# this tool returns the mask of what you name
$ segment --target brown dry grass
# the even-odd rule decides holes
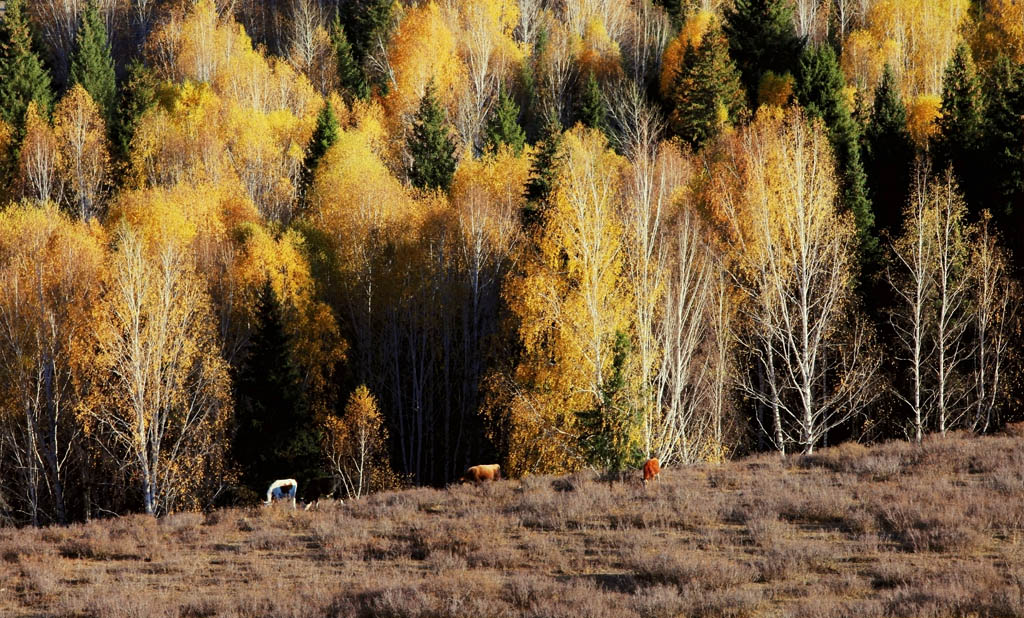
[[[139,515],[63,528],[0,530],[0,616],[118,617],[281,616],[486,617],[869,616],[1024,616],[1024,442],[1019,433],[1004,436],[931,438],[922,446],[896,442],[871,448],[847,444],[806,458],[765,455],[721,465],[665,470],[662,481],[644,491],[638,482],[609,485],[588,474],[380,494],[342,506],[330,505],[317,512],[257,508],[177,515],[155,520]]]

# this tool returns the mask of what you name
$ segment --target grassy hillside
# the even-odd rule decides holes
[[[63,528],[0,530],[0,616],[302,616],[313,615],[413,617],[500,616],[572,617],[687,616],[1024,616],[1024,440],[1019,429],[997,437],[929,439],[922,447],[897,442],[873,448],[845,445],[808,458],[761,456],[717,466],[667,469],[662,482],[644,492],[637,481],[608,485],[588,474],[384,494],[314,512],[256,508],[170,516],[159,520],[136,516]]]

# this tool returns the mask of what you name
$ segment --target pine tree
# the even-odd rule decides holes
[[[591,70],[585,83],[580,102],[578,117],[585,126],[606,132],[607,127],[606,120],[607,112],[599,84],[595,74]]]
[[[82,15],[80,24],[76,37],[76,46],[71,59],[70,78],[71,84],[77,83],[82,85],[99,108],[101,115],[108,126],[112,126],[113,115],[115,111],[115,101],[117,94],[114,64],[104,22],[94,1],[90,1]]]
[[[557,118],[549,117],[544,127],[542,138],[535,152],[530,171],[530,177],[526,185],[525,194],[527,204],[523,213],[524,225],[539,224],[542,219],[543,212],[548,206],[557,181],[562,135],[562,128]]]
[[[725,23],[723,29],[728,41],[729,51],[739,70],[749,103],[755,106],[761,77],[767,71],[771,71],[777,75],[792,73],[796,67],[804,40],[796,35],[791,6],[783,0],[735,0],[733,6],[724,12]]]
[[[834,51],[829,45],[818,45],[805,48],[798,65],[796,91],[797,99],[811,117],[821,118],[828,129],[830,142],[836,159],[837,172],[841,180],[841,191],[843,206],[854,214],[863,259],[870,261],[876,257],[878,241],[874,231],[874,215],[867,195],[866,180],[860,152],[860,131],[853,119],[844,94],[845,80]]]
[[[114,125],[114,139],[118,155],[123,161],[127,161],[130,153],[131,142],[134,136],[135,130],[141,116],[156,103],[156,80],[151,70],[138,60],[134,60],[128,65],[126,77],[120,87]]]
[[[864,156],[869,186],[869,194],[873,200],[877,229],[887,231],[894,236],[898,235],[901,215],[909,197],[910,173],[914,155],[914,146],[907,127],[907,113],[899,92],[891,66],[886,64],[881,81],[874,92],[874,102],[864,136]]]
[[[287,471],[301,482],[314,477],[319,459],[319,438],[304,391],[299,370],[292,357],[290,338],[284,328],[285,313],[268,280],[260,289],[256,309],[256,327],[250,341],[250,351],[236,378],[236,413],[237,429],[233,443],[233,455],[241,470],[243,484],[256,492],[264,490],[267,484]]]
[[[486,148],[493,153],[502,145],[507,145],[511,147],[517,156],[522,153],[525,142],[525,133],[520,125],[518,120],[520,109],[507,90],[503,88],[499,91],[498,104],[492,113],[485,128],[485,134]]]
[[[51,79],[40,57],[33,48],[33,36],[27,16],[24,11],[23,0],[8,0],[3,19],[0,23],[0,117],[9,124],[18,128],[19,135],[22,129],[26,110],[32,100],[48,115],[52,104]]]
[[[719,133],[724,125],[737,123],[745,110],[744,97],[737,70],[728,53],[728,44],[721,31],[712,25],[697,47],[688,47],[683,56],[682,65],[676,71],[669,102],[672,108],[669,118],[669,125],[673,134],[693,146],[698,148]]]
[[[436,98],[434,85],[432,81],[427,86],[414,122],[413,130],[408,145],[413,161],[409,174],[410,180],[415,187],[423,189],[440,189],[446,192],[450,187],[456,166],[455,145],[446,122],[445,112]]]
[[[965,43],[961,43],[956,49],[946,68],[943,79],[942,102],[935,135],[932,140],[931,147],[937,169],[942,170],[951,165],[970,206],[980,208],[979,190],[987,177],[987,163],[980,161],[981,145],[983,130],[983,115],[980,82],[976,73],[970,50]]]
[[[330,102],[326,102],[317,117],[317,124],[308,147],[303,169],[302,187],[303,199],[307,193],[312,183],[315,171],[320,161],[330,148],[337,140],[339,136],[340,127]]]
[[[369,99],[369,90],[363,70],[356,60],[340,19],[341,18],[336,15],[331,27],[331,39],[337,65],[339,84],[342,90],[348,93],[351,98]]]

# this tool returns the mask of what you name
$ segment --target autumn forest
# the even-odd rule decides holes
[[[768,451],[805,454],[845,441],[910,441],[953,430],[987,433],[1022,418],[1021,275],[1024,247],[1024,3],[1000,0],[5,0],[0,30],[0,525],[45,525],[132,512],[155,514],[257,502],[275,478],[296,478],[304,498],[333,488],[345,499],[404,485],[442,485],[457,480],[467,465],[497,462],[512,477],[592,468],[611,478],[655,455],[668,468]]]

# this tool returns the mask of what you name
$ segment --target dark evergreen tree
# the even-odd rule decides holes
[[[898,89],[891,66],[886,65],[882,78],[874,93],[874,101],[864,137],[864,155],[870,195],[873,201],[877,229],[887,231],[894,237],[900,233],[901,214],[907,201],[914,155],[914,145],[907,127],[907,113]]]
[[[249,352],[236,377],[236,430],[232,446],[233,456],[241,471],[243,485],[256,492],[265,491],[267,485],[276,478],[294,476],[302,486],[304,481],[318,476],[320,452],[317,430],[305,395],[300,372],[291,355],[291,341],[284,327],[285,317],[280,302],[268,281],[260,289],[256,307],[256,325],[249,344]]]
[[[931,148],[936,170],[943,170],[951,165],[971,209],[979,209],[982,201],[979,195],[989,171],[988,163],[980,160],[983,131],[983,112],[980,83],[967,44],[961,43],[956,49],[944,72],[942,100],[936,133],[932,139]]]
[[[863,260],[870,262],[876,257],[878,242],[874,228],[874,217],[867,193],[866,179],[860,153],[860,129],[853,119],[844,94],[845,80],[834,51],[829,45],[817,45],[805,48],[798,65],[795,96],[810,116],[820,118],[828,130],[830,142],[836,159],[837,173],[840,179],[843,206],[854,214]]]
[[[91,0],[83,13],[76,37],[76,47],[71,57],[70,80],[72,84],[81,84],[90,95],[98,107],[108,127],[111,127],[114,116],[117,90],[114,63],[104,21],[101,16],[95,2]]]
[[[126,76],[120,87],[119,100],[116,112],[113,134],[117,152],[123,161],[127,161],[130,153],[130,148],[137,124],[142,115],[157,102],[156,95],[157,81],[151,70],[138,60],[134,60],[128,66]]]
[[[39,55],[33,48],[33,35],[24,7],[23,0],[8,0],[3,18],[0,22],[0,118],[21,130],[23,126],[25,113],[30,102],[34,100],[47,115],[52,104],[51,79]]]
[[[779,76],[794,72],[805,40],[796,35],[790,3],[783,0],[735,0],[732,7],[724,11],[725,22],[723,28],[728,41],[729,51],[741,74],[741,80],[747,94],[747,101],[751,106],[756,105],[759,85],[763,74],[769,70]]]
[[[374,47],[379,39],[386,35],[392,19],[392,0],[349,0],[340,6],[339,14],[344,21],[344,29],[352,49],[352,55],[357,65],[363,66],[367,57],[374,51]]]
[[[626,379],[627,362],[631,348],[630,338],[625,332],[618,331],[613,351],[612,373],[604,383],[601,401],[598,407],[577,414],[583,433],[581,445],[589,464],[605,471],[610,480],[619,478],[628,469],[637,467],[642,460],[642,453],[637,443],[630,441],[630,437],[637,435],[636,428],[643,422],[640,410],[630,405],[628,398],[623,396]]]
[[[331,25],[331,39],[337,65],[340,88],[352,98],[369,99],[369,90],[362,67],[356,60],[351,46],[346,35],[340,19],[337,15]]]
[[[315,171],[321,159],[338,139],[340,127],[330,102],[325,103],[318,115],[316,127],[310,141],[304,162],[301,186],[303,201],[312,183]]]
[[[585,126],[607,132],[607,111],[598,80],[591,70],[584,85],[579,107],[578,118]]]
[[[993,181],[986,184],[986,198],[984,203],[996,216],[1003,230],[1021,230],[1024,225],[1024,121],[1024,67],[1001,54],[994,63],[985,82],[986,109],[982,160],[990,171]],[[1009,234],[1007,238],[1013,247],[1015,256],[1024,256],[1024,238],[1019,234]]]
[[[444,110],[436,98],[434,85],[432,81],[427,86],[414,121],[413,131],[408,144],[412,159],[412,164],[409,174],[410,180],[415,187],[423,189],[440,189],[446,192],[450,187],[456,166],[455,145],[447,124]]]
[[[507,90],[502,88],[499,93],[497,106],[492,112],[485,127],[485,144],[488,151],[495,152],[501,144],[510,146],[517,156],[521,153],[525,144],[525,134],[518,120],[520,109]]]
[[[655,0],[655,3],[663,7],[669,16],[673,26],[677,29],[681,28],[688,18],[699,6],[698,0]]]
[[[549,204],[550,197],[555,187],[559,165],[562,136],[562,128],[557,118],[549,117],[544,127],[542,137],[535,152],[531,166],[529,179],[526,184],[525,193],[527,204],[523,213],[523,220],[525,225],[530,226],[540,223],[544,211]]]
[[[727,42],[721,31],[712,25],[703,37],[699,46],[687,48],[683,55],[681,67],[677,67],[668,103],[671,107],[669,126],[672,133],[697,149],[719,133],[725,120],[732,123],[737,123],[745,112],[744,96],[735,65],[729,56]]]

